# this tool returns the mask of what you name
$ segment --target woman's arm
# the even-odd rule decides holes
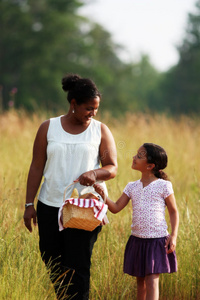
[[[47,155],[46,157],[47,139],[47,133],[49,125],[49,120],[42,123],[42,124],[39,129],[36,136],[34,143],[33,150],[33,155],[32,160],[29,171],[27,182],[26,199],[26,203],[34,203],[34,200],[41,182],[46,161]],[[29,206],[25,208],[24,217],[24,221],[25,225],[30,232],[32,232],[31,219],[33,219],[33,222],[35,226],[36,224],[36,212],[34,206]]]
[[[97,180],[101,180],[105,181],[115,177],[117,172],[118,165],[117,164],[117,152],[114,139],[112,134],[108,127],[104,124],[101,123],[101,141],[100,145],[99,150],[100,159],[102,167],[98,169],[89,171],[82,174],[78,179],[79,183],[83,185],[93,185]]]
[[[122,193],[122,194],[119,199],[115,202],[114,202],[105,195],[104,191],[102,186],[97,184],[94,184],[95,191],[100,194],[103,199],[105,199],[105,203],[108,205],[108,209],[113,213],[115,214],[121,211],[128,203],[130,199],[125,193]],[[106,200],[105,198],[106,196]]]
[[[174,194],[172,194],[166,198],[165,201],[165,202],[167,206],[170,218],[171,228],[171,234],[166,243],[165,247],[168,248],[167,253],[170,253],[174,251],[176,247],[176,243],[178,231],[179,221],[179,215],[178,211]]]
[[[115,177],[117,172],[118,165],[117,164],[117,152],[115,142],[112,134],[108,127],[104,124],[101,124],[101,133],[102,135],[100,149],[100,158],[102,166],[102,168],[98,170],[96,170],[98,180],[107,180]]]

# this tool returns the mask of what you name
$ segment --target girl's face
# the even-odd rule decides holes
[[[96,116],[99,107],[100,101],[100,97],[97,96],[97,97],[93,99],[88,101],[88,102],[78,105],[79,104],[75,104],[74,109],[75,110],[74,117],[81,123],[86,124],[90,122],[92,118],[92,117]]]
[[[132,168],[132,169],[137,170],[143,172],[143,171],[147,171],[147,168],[149,164],[148,164],[146,155],[146,151],[144,147],[142,145],[138,150],[136,155],[133,157]]]

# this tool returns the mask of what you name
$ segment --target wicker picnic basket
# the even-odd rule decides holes
[[[66,228],[72,228],[81,229],[89,231],[93,231],[99,224],[100,226],[101,221],[94,217],[94,212],[92,207],[84,208],[86,207],[81,207],[68,203],[63,206],[63,227]],[[67,189],[73,184],[71,184],[66,187],[64,194],[63,202],[65,202],[65,196]]]

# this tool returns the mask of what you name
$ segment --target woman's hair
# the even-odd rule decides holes
[[[82,78],[77,74],[69,74],[62,78],[62,87],[64,91],[68,93],[67,98],[68,102],[71,103],[71,99],[75,99],[77,103],[79,105],[97,97],[98,95],[101,99],[101,95],[93,81],[87,78]]]
[[[144,143],[143,146],[145,148],[146,152],[147,162],[155,164],[155,166],[152,170],[153,174],[158,178],[169,180],[167,175],[165,172],[161,171],[167,167],[168,158],[166,152],[161,146],[151,143]]]

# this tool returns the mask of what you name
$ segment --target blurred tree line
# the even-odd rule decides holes
[[[179,63],[165,73],[158,72],[151,63],[147,55],[142,55],[139,62],[126,63],[119,59],[118,53],[120,46],[114,43],[110,34],[100,25],[78,15],[78,8],[85,4],[84,0],[0,0],[0,110],[10,107],[23,108],[30,111],[40,109],[44,109],[57,111],[66,108],[67,104],[66,97],[61,87],[61,78],[68,73],[77,73],[84,77],[88,77],[94,80],[102,94],[101,109],[110,111],[114,116],[129,111],[154,111],[174,113],[198,113],[200,108],[200,0],[196,4],[196,14],[188,14],[188,23],[185,38],[178,50],[180,55]]]

